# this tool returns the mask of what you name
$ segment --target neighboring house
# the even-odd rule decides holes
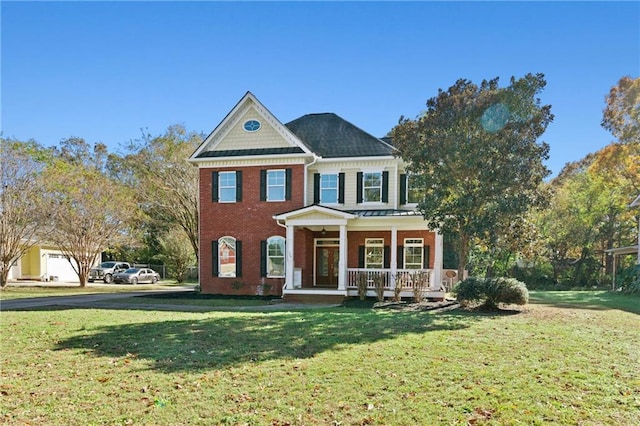
[[[640,216],[639,214],[638,233],[638,240],[636,245],[634,245],[609,249],[604,251],[613,257],[613,275],[612,284],[614,291],[616,288],[616,260],[618,256],[623,255],[628,255],[632,254],[637,255],[637,264],[640,265]],[[640,208],[640,194],[628,207],[635,208]]]
[[[19,280],[49,281],[72,282],[79,282],[78,276],[68,258],[56,247],[52,245],[42,244],[37,244],[29,249],[21,258],[16,261],[10,269],[8,278],[12,281]],[[71,262],[75,262],[72,258]]]
[[[404,163],[387,140],[374,137],[333,113],[309,114],[283,125],[252,93],[248,92],[195,151],[188,161],[199,168],[200,184],[200,287],[204,294],[273,294],[291,301],[341,301],[346,297],[358,295],[358,283],[367,284],[368,296],[374,296],[376,283],[384,286],[386,296],[391,297],[396,286],[401,286],[402,296],[411,298],[415,286],[422,286],[425,297],[443,299],[443,240],[441,235],[429,229],[421,214],[416,210],[415,193],[405,171]]]

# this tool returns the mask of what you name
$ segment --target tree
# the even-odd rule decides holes
[[[184,232],[177,228],[172,228],[161,237],[160,241],[162,248],[162,253],[159,257],[167,266],[171,275],[179,283],[184,282],[187,277],[189,267],[194,265],[195,259],[190,242]]]
[[[633,79],[629,75],[621,78],[616,86],[612,87],[609,93],[606,97],[606,105],[603,115],[602,126],[613,134],[620,142],[625,143],[631,142],[640,143],[640,77]]]
[[[555,277],[571,285],[595,285],[612,272],[611,256],[606,255],[605,250],[617,246],[630,245],[634,240],[635,230],[637,226],[633,210],[628,208],[629,204],[640,191],[640,143],[630,142],[628,143],[612,143],[576,162],[567,164],[558,176],[550,183],[553,195],[549,208],[540,217],[540,224],[548,251],[549,259],[554,267]]]
[[[52,228],[50,238],[68,258],[79,278],[81,287],[86,286],[90,269],[102,251],[113,245],[127,240],[126,218],[136,209],[132,192],[107,175],[106,166],[108,155],[105,144],[98,143],[91,147],[81,138],[70,138],[61,142],[61,147],[55,150],[53,163],[45,170],[45,185],[52,208]]]
[[[198,170],[185,161],[201,143],[202,135],[192,132],[187,132],[183,126],[175,125],[168,128],[165,134],[155,137],[146,134],[142,140],[132,142],[128,148],[130,153],[123,157],[121,167],[114,171],[122,181],[139,189],[134,193],[144,215],[140,220],[142,228],[169,230],[172,226],[176,226],[183,231],[189,240],[196,260],[198,255]]]
[[[34,141],[23,142],[11,139],[0,138],[0,288],[5,288],[8,282],[9,270],[13,262],[21,257],[43,237],[46,236],[49,212],[45,203],[41,176],[48,152]]]
[[[423,189],[423,198],[418,206],[429,226],[440,231],[458,235],[459,272],[460,277],[466,265],[471,241],[475,238],[486,239],[492,231],[521,216],[532,206],[541,205],[544,201],[541,185],[549,171],[542,162],[548,158],[549,146],[537,141],[553,118],[550,105],[542,105],[537,97],[546,84],[543,74],[529,74],[519,79],[512,78],[508,87],[498,88],[498,79],[485,80],[478,86],[462,78],[446,91],[440,89],[437,96],[427,100],[427,110],[414,120],[401,117],[397,126],[392,130],[391,135],[399,154],[407,163],[407,169]]]

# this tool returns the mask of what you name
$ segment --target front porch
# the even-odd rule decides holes
[[[413,299],[418,298],[432,300],[444,300],[446,293],[445,286],[436,284],[433,278],[434,270],[406,269],[399,269],[394,272],[390,269],[347,268],[346,289],[338,289],[338,286],[295,287],[289,290],[285,284],[283,288],[283,300],[311,303],[340,303],[347,297],[360,297],[362,292],[366,298],[378,298],[381,292],[383,299],[409,298]]]
[[[286,300],[304,299],[316,302],[362,296],[387,299],[398,298],[413,298],[444,299],[447,290],[443,287],[442,254],[442,236],[428,228],[421,215],[408,211],[387,210],[381,211],[344,211],[314,205],[273,217],[286,229],[285,258],[285,282],[281,293]]]

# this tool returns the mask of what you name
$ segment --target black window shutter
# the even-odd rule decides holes
[[[218,242],[217,240],[213,240],[212,242],[211,240],[211,246],[212,272],[212,276],[216,277],[219,275],[218,254]]]
[[[423,266],[425,269],[429,269],[430,261],[430,246],[426,245],[424,246],[423,259]]]
[[[235,273],[236,271],[236,277],[241,277],[242,275],[242,241],[238,240],[236,240],[235,248],[236,264],[235,263],[236,268]]]
[[[383,249],[383,267],[386,268],[390,268],[390,246],[386,246],[386,244]]]
[[[357,198],[356,202],[359,204],[363,202],[363,172],[357,172]]]
[[[383,171],[382,174],[382,202],[385,202],[384,203],[388,202],[389,188],[389,172],[387,171]]]
[[[404,268],[404,258],[403,260],[404,254],[404,248],[402,245],[398,245],[400,246],[397,246],[397,268],[401,269]]]
[[[242,171],[236,171],[236,200],[237,202],[242,201]]]
[[[358,268],[364,268],[365,266],[365,246],[360,245],[359,247],[358,245]]]
[[[260,276],[262,277],[266,277],[267,275],[267,242],[268,241],[264,240],[260,242]]]
[[[338,203],[343,204],[344,204],[345,188],[345,173],[339,173],[338,176]]]
[[[291,200],[292,198],[292,170],[291,168],[287,168],[286,170],[285,168],[285,200]]]
[[[212,202],[218,202],[219,197],[218,192],[218,183],[219,173],[215,171],[213,172],[212,173]]]
[[[260,173],[260,201],[266,201],[267,197],[266,191],[267,171],[265,170],[261,170]]]
[[[320,203],[320,174],[318,173],[314,173],[313,201],[314,205]]]
[[[400,174],[400,197],[399,204],[404,206],[407,202],[407,175],[405,174]]]

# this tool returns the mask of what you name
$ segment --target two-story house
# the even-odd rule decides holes
[[[395,149],[387,140],[374,137],[333,113],[309,114],[283,125],[252,93],[248,92],[234,107],[191,156],[189,161],[200,169],[200,287],[204,294],[264,294],[281,295],[287,301],[340,301],[366,289],[368,296],[374,296],[376,288],[383,287],[387,297],[393,296],[396,288],[402,297],[412,297],[417,286],[427,298],[444,298],[442,283],[443,241],[441,235],[429,229],[416,207],[415,193],[405,172],[403,160],[395,155]]]

